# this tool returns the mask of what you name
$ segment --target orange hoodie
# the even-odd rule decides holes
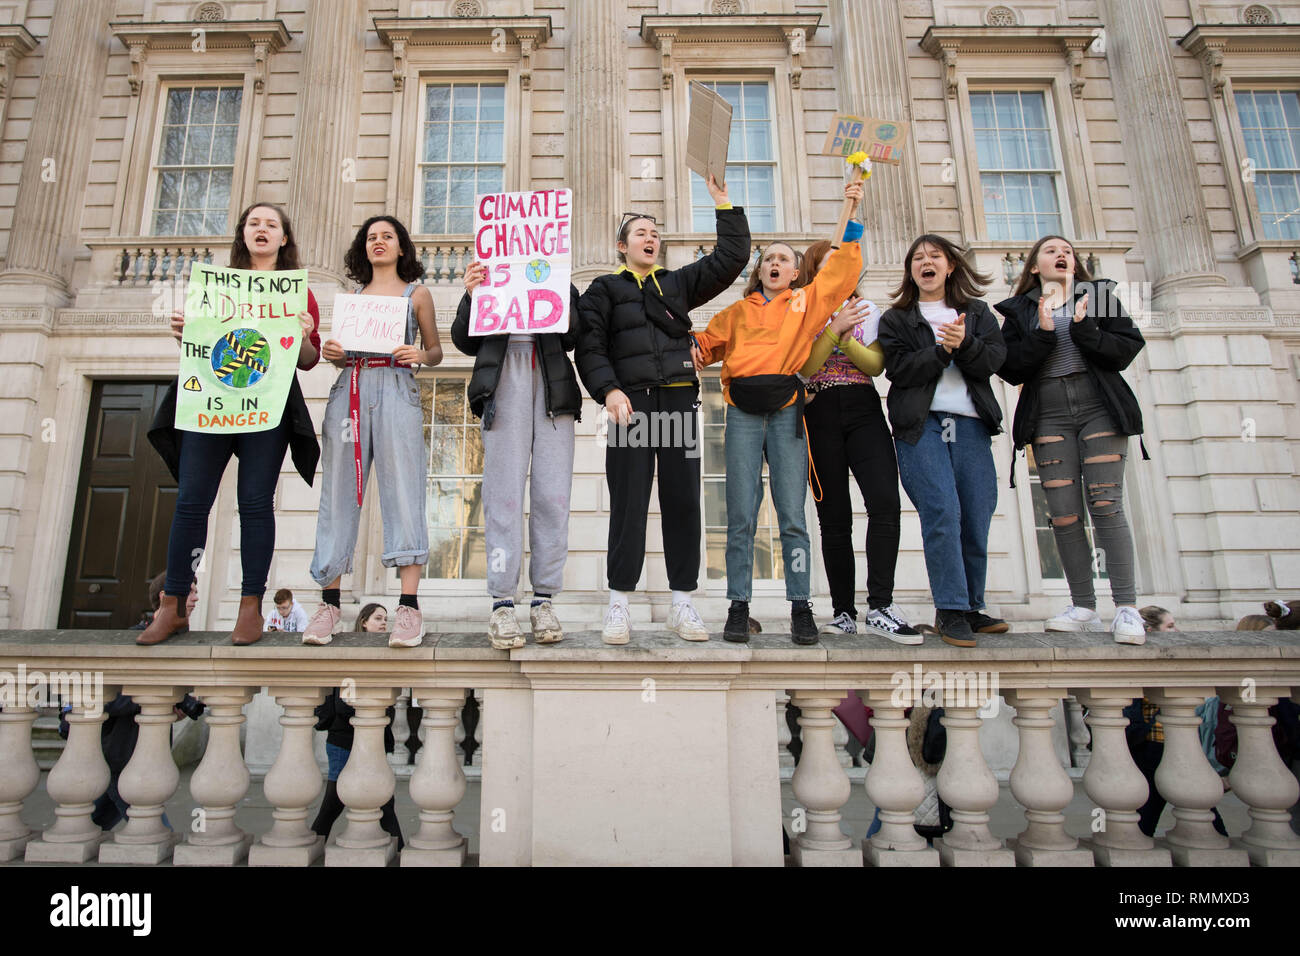
[[[716,314],[703,332],[695,333],[707,365],[723,358],[721,377],[725,401],[730,404],[729,384],[733,378],[769,374],[789,375],[798,372],[808,357],[814,341],[832,314],[848,297],[855,287],[863,266],[859,242],[847,242],[834,252],[810,285],[795,290],[787,289],[768,301],[759,290]]]

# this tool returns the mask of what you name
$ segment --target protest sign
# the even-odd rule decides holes
[[[334,298],[331,337],[338,340],[343,349],[349,351],[391,354],[395,348],[405,343],[408,298],[401,296],[385,296],[339,293]]]
[[[848,114],[837,114],[833,117],[821,151],[822,155],[847,156],[859,152],[865,152],[871,161],[897,165],[901,162],[902,154],[909,132],[908,123],[861,117]]]
[[[305,270],[275,271],[240,270],[193,264],[187,288],[175,425],[178,429],[210,434],[231,434],[271,430],[279,425],[297,364],[301,332],[297,315],[307,311],[307,274]]]
[[[725,98],[697,82],[691,82],[690,87],[690,108],[686,149],[686,165],[706,181],[711,172],[719,186],[725,186],[725,173],[732,115],[732,108]]]
[[[473,292],[469,335],[560,333],[569,329],[572,193],[568,189],[512,193],[487,194],[476,197],[474,227],[474,257],[486,267],[486,276]]]

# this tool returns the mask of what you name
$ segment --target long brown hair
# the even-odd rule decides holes
[[[804,284],[799,280],[803,273],[805,259],[788,243],[775,239],[766,246],[760,249],[755,260],[748,280],[742,294],[743,299],[761,288],[760,266],[768,248],[772,245],[777,244],[785,245],[792,251],[797,271],[797,275],[789,288],[794,289]]]
[[[804,266],[801,270],[800,274],[793,287],[797,288],[809,285],[820,270],[820,264],[833,247],[830,241],[823,239],[813,243],[802,253]]]
[[[1041,247],[1050,240],[1058,240],[1068,244],[1074,253],[1074,281],[1092,281],[1093,277],[1085,264],[1079,257],[1072,241],[1063,236],[1055,235],[1045,235],[1038,240],[1030,251],[1021,274],[1013,291],[1013,295],[1023,295],[1038,283],[1041,277],[1032,271],[1037,259]]]
[[[923,234],[912,243],[903,260],[903,277],[897,289],[891,294],[894,299],[893,307],[904,310],[910,310],[919,300],[920,290],[911,275],[910,263],[918,248],[923,245],[932,245],[940,249],[948,261],[953,264],[954,270],[945,280],[945,303],[948,307],[961,311],[971,300],[979,298],[983,293],[983,288],[992,282],[991,276],[977,272],[970,264],[961,250],[947,239],[936,234]]]
[[[270,202],[254,202],[241,213],[236,227],[230,255],[230,268],[247,269],[252,268],[251,253],[244,239],[244,229],[251,211],[256,208],[267,208],[273,210],[280,219],[286,241],[277,251],[276,270],[296,270],[301,268],[297,249],[289,217],[282,207]]]

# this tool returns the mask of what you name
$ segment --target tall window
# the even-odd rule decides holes
[[[1045,96],[1042,91],[971,91],[970,98],[988,239],[1032,241],[1045,233],[1064,233],[1059,195],[1060,168]]]
[[[1063,581],[1065,576],[1056,545],[1046,498],[1036,466],[1032,447],[1027,447],[1026,451],[1037,548],[1041,575],[1044,579]],[[1093,569],[1094,583],[1108,579],[1103,560],[1096,559],[1096,549],[1092,548],[1094,556]],[[1083,505],[1081,519],[1085,524],[1085,532],[1090,543],[1095,542],[1087,507]]]
[[[1247,153],[1254,168],[1254,185],[1263,234],[1268,239],[1300,239],[1300,95],[1295,91],[1271,90],[1247,90],[1235,92],[1235,101]]]
[[[156,185],[153,204],[152,231],[154,235],[223,235],[229,230],[231,189],[242,95],[242,86],[200,86],[168,88],[164,119],[156,164]]]
[[[505,87],[500,83],[426,84],[420,176],[418,219],[422,233],[443,234],[469,233],[472,229],[474,197],[478,194],[502,190],[504,183],[504,121]]]
[[[709,581],[720,581],[726,578],[725,550],[727,533],[726,474],[724,443],[726,405],[722,395],[720,379],[717,375],[700,375],[701,391],[703,500],[702,504],[706,554],[706,574]],[[767,464],[763,464],[763,496],[754,545],[753,580],[780,580],[785,576],[781,550],[780,531],[770,493]]]
[[[776,157],[769,83],[753,81],[701,81],[701,85],[715,91],[729,103],[733,109],[726,170],[728,194],[735,205],[744,207],[751,230],[755,232],[772,232],[777,230],[775,181],[776,175]],[[691,171],[692,229],[696,232],[713,232],[715,227],[714,205],[703,178]]]
[[[442,579],[482,579],[487,576],[482,502],[483,448],[480,429],[466,401],[466,381],[463,377],[439,376],[430,383],[422,382],[422,398],[425,414],[425,443],[428,456],[427,517],[429,526],[430,554],[424,577]]]

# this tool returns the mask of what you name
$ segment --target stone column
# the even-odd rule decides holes
[[[1078,693],[1080,701],[1089,711],[1086,721],[1092,732],[1092,754],[1083,778],[1085,790],[1096,806],[1092,813],[1092,838],[1080,842],[1092,850],[1096,864],[1102,866],[1172,866],[1168,849],[1156,847],[1154,841],[1138,829],[1139,809],[1148,799],[1147,781],[1135,764],[1128,748],[1125,730],[1129,721],[1121,711],[1135,699],[1144,695],[1141,687],[1084,690]]]
[[[1015,866],[1015,857],[990,831],[988,809],[997,802],[999,790],[997,781],[984,759],[979,742],[979,729],[982,723],[977,706],[947,707],[941,721],[947,732],[947,747],[937,780],[940,796],[951,808],[954,829],[934,842],[943,866]]]
[[[32,750],[31,728],[37,716],[35,708],[6,702],[4,711],[0,713],[0,862],[16,859],[23,855],[25,847],[36,836],[20,818],[24,800],[36,787],[40,779],[40,770]],[[17,694],[26,694],[27,687],[18,685]]]
[[[837,112],[912,122],[902,17],[897,3],[864,3],[859,0],[831,0],[831,15],[836,64]],[[911,242],[921,231],[922,213],[920,205],[921,189],[916,172],[916,148],[911,143],[900,166],[878,164],[871,180],[865,184],[863,254],[866,265],[897,270]]]
[[[399,694],[394,705],[395,713],[392,728],[394,739],[394,752],[388,755],[388,762],[393,766],[395,773],[409,773],[410,752],[407,747],[406,742],[410,734],[410,726],[407,711],[410,701],[410,690],[404,688]]]
[[[796,798],[805,811],[806,831],[797,835],[791,846],[791,858],[798,866],[862,866],[862,854],[852,848],[852,842],[840,829],[840,809],[852,795],[850,781],[838,759],[833,739],[833,727],[839,720],[830,712],[844,697],[844,691],[811,691],[795,690],[791,702],[801,710],[799,721],[802,733],[803,748],[791,782]]]
[[[875,752],[865,782],[868,798],[880,811],[881,828],[872,838],[862,840],[863,860],[873,866],[940,866],[939,854],[914,829],[914,811],[924,798],[925,786],[919,770],[913,764],[907,747],[906,734],[910,721],[904,715],[904,708],[893,703],[891,690],[869,691],[869,705],[873,710],[871,725],[875,731]]]
[[[614,0],[586,0],[567,6],[568,88],[567,99],[569,124],[567,145],[568,183],[574,194],[572,279],[580,289],[597,275],[614,270],[616,262],[615,236],[626,193],[626,92],[628,77],[626,62],[627,6]]]
[[[1094,866],[1094,859],[1090,850],[1079,848],[1077,840],[1065,831],[1063,810],[1074,796],[1073,782],[1058,761],[1052,739],[1053,719],[1050,713],[1062,698],[1061,692],[1026,690],[1018,690],[1009,695],[1009,701],[1018,713],[1012,721],[1019,730],[1019,751],[1009,779],[1012,793],[1025,808],[1027,825],[1013,844],[1017,864],[1027,866]]]
[[[28,844],[24,858],[26,863],[85,863],[97,854],[100,845],[107,834],[91,820],[94,802],[107,788],[112,775],[102,753],[101,726],[106,717],[101,703],[93,713],[86,706],[76,706],[67,715],[69,733],[66,745],[48,776],[46,786],[47,793],[57,803],[55,824],[39,838]],[[117,694],[114,688],[105,688],[105,699],[110,700]]]
[[[283,728],[281,747],[273,765],[264,779],[263,792],[274,808],[272,828],[249,849],[248,862],[250,866],[309,866],[322,855],[325,840],[309,829],[308,816],[310,807],[322,789],[322,775],[313,754],[313,731],[316,721],[314,710],[324,701],[324,692],[320,687],[303,688],[269,687],[269,692],[284,709],[279,722]]]
[[[401,852],[401,866],[464,866],[467,856],[467,840],[454,829],[454,810],[466,793],[467,785],[461,762],[457,759],[454,732],[465,697],[463,688],[417,689],[411,690],[423,709],[422,727],[424,731],[423,745],[419,751],[415,770],[410,780],[411,799],[420,807],[420,829]]]
[[[182,687],[126,686],[122,689],[141,708],[135,719],[139,728],[136,746],[118,781],[118,791],[130,808],[125,826],[115,831],[113,841],[101,844],[98,860],[101,864],[134,864],[155,865],[169,858],[180,836],[163,823],[164,804],[174,794],[179,783],[179,771],[171,755],[170,727],[175,721],[174,705],[185,694]]]
[[[1211,767],[1200,743],[1199,728],[1202,721],[1195,711],[1207,698],[1216,694],[1212,687],[1185,688],[1146,695],[1160,707],[1159,719],[1163,727],[1165,739],[1164,751],[1155,775],[1157,789],[1170,805],[1176,825],[1156,842],[1169,848],[1174,864],[1181,866],[1249,866],[1246,850],[1230,849],[1229,839],[1214,830],[1212,810],[1222,798],[1224,792],[1221,780]]]
[[[358,690],[352,705],[356,712],[350,721],[354,731],[353,746],[346,764],[337,781],[338,796],[346,806],[347,827],[325,851],[325,866],[387,866],[395,860],[397,839],[383,830],[380,825],[383,805],[394,795],[395,776],[387,761],[384,749],[384,731],[388,724],[386,709],[393,705],[395,695],[392,689],[363,688]]]
[[[1276,720],[1268,714],[1268,708],[1290,693],[1286,687],[1255,688],[1250,701],[1244,700],[1240,686],[1229,691],[1225,689],[1223,698],[1233,709],[1231,721],[1238,731],[1237,759],[1228,778],[1233,791],[1248,807],[1253,823],[1239,839],[1232,841],[1233,847],[1246,850],[1252,864],[1264,866],[1300,866],[1300,839],[1290,827],[1290,809],[1300,797],[1300,784],[1278,756],[1271,729]]]
[[[79,223],[95,127],[112,39],[108,26],[116,5],[112,0],[86,0],[55,5],[46,40],[42,43],[43,65],[17,189],[6,264],[0,283],[45,285],[66,293],[71,264],[78,248]]]
[[[355,173],[347,176],[347,169],[356,165],[361,86],[364,73],[365,40],[370,26],[365,0],[336,0],[311,5],[307,14],[299,80],[298,111],[293,164],[290,174],[289,213],[294,219],[296,237],[303,265],[310,270],[310,282],[342,282],[342,258],[352,238]]]
[[[232,866],[245,859],[253,838],[234,823],[236,809],[248,790],[250,778],[240,747],[240,727],[244,722],[243,707],[252,699],[252,688],[199,688],[194,693],[206,706],[204,718],[209,728],[208,742],[201,761],[191,779],[190,792],[200,811],[190,823],[187,841],[176,848],[173,857],[174,865]]]

